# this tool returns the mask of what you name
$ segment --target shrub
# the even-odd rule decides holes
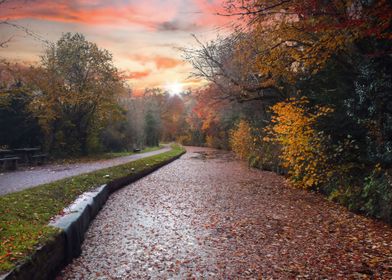
[[[227,150],[229,149],[229,143],[227,139],[228,137],[226,132],[222,131],[218,131],[213,134],[208,134],[206,137],[206,146],[212,148]]]
[[[375,169],[369,176],[365,178],[364,186],[362,192],[361,197],[363,201],[362,206],[360,210],[370,215],[384,220],[392,224],[392,180],[391,176],[388,171],[382,171],[377,165]]]
[[[264,170],[273,171],[279,173],[285,173],[284,169],[281,165],[281,161],[279,157],[280,155],[280,147],[274,143],[263,141],[258,141],[256,144],[256,151],[249,157],[248,161],[250,166],[253,167]]]
[[[250,125],[248,121],[242,119],[230,132],[230,146],[234,153],[240,158],[248,162],[249,166],[260,169],[274,171],[281,173],[279,156],[280,152],[278,145],[273,143],[264,141],[264,133],[262,129]]]
[[[182,135],[177,137],[176,142],[177,142],[183,145],[190,145],[192,144],[192,140],[190,135]]]
[[[240,159],[247,160],[252,156],[254,156],[255,149],[254,140],[252,133],[252,128],[249,123],[245,120],[241,120],[235,127],[235,128],[230,131],[230,146],[233,151]]]
[[[307,99],[304,97],[299,99],[292,98],[278,103],[271,107],[273,115],[271,120],[271,124],[266,128],[267,135],[263,140],[272,142],[281,146],[281,157],[283,167],[288,169],[289,177],[294,186],[305,188],[309,188],[320,185],[328,180],[329,174],[331,174],[327,154],[324,147],[325,139],[324,135],[322,131],[317,131],[314,127],[318,120],[322,117],[332,112],[331,108],[323,106],[310,106]]]

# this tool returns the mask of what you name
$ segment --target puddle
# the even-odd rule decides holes
[[[195,155],[193,155],[189,158],[193,159],[206,160],[207,158],[206,153],[204,152],[194,152]]]
[[[195,154],[189,157],[192,159],[204,160],[215,159],[225,161],[230,161],[235,160],[234,156],[231,152],[218,150],[213,150],[209,151],[196,151],[192,153]]]

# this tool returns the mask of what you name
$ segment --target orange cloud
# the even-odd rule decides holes
[[[132,55],[128,57],[133,61],[137,61],[143,65],[150,63],[155,64],[156,68],[159,69],[167,69],[174,68],[180,65],[184,64],[184,61],[178,59],[165,56],[158,56],[160,55],[152,56],[148,56],[142,55],[136,54],[138,55]]]
[[[151,71],[150,70],[146,70],[144,71],[137,71],[133,72],[129,71],[124,71],[126,72],[122,73],[122,76],[125,80],[140,79],[144,78],[150,75],[151,73]]]
[[[130,55],[126,56],[132,61],[136,61],[141,64],[144,65],[150,62],[151,62],[151,57],[145,55],[137,54],[132,54],[134,55]]]
[[[167,57],[160,56],[156,56],[154,61],[156,65],[157,69],[162,69],[173,68],[184,63],[184,62],[180,60]]]

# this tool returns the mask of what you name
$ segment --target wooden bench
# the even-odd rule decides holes
[[[18,160],[20,160],[20,158],[15,156],[6,156],[2,158],[0,158],[0,164],[2,168],[2,169],[7,170],[16,170],[17,168]]]
[[[142,150],[139,148],[135,148],[134,147],[133,152],[140,152]]]
[[[41,165],[45,163],[47,156],[47,154],[36,154],[38,155],[33,155],[31,158],[33,162],[34,163],[38,165]]]

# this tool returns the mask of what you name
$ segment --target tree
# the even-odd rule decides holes
[[[6,18],[4,19],[5,18],[1,19],[0,20],[0,26],[5,26],[13,28],[15,30],[23,32],[26,35],[31,37],[32,38],[45,44],[49,44],[49,41],[37,33],[28,28],[24,26],[11,21]],[[6,0],[0,0],[0,9],[4,9],[15,10],[21,8],[17,5],[15,6],[10,6],[12,1]],[[8,44],[13,40],[14,36],[15,35],[12,35],[8,37],[0,37],[0,48],[4,48],[8,47]],[[26,3],[30,0],[25,0]]]
[[[12,37],[8,37],[10,38],[1,38],[0,41],[0,48],[5,48],[10,41],[11,41]],[[0,25],[7,25],[10,23],[6,20],[1,20],[0,23]],[[0,7],[4,6],[4,4],[8,1],[6,0],[0,0]]]
[[[186,110],[184,102],[183,97],[177,96],[178,95],[170,96],[170,94],[165,94],[165,102],[163,106],[161,114],[162,124],[162,137],[164,141],[175,141],[179,136],[183,134],[186,123],[185,120],[185,116]]]
[[[257,100],[262,100],[270,105],[298,95],[298,90],[296,83],[300,80],[319,71],[332,59],[337,59],[341,66],[349,69],[353,66],[350,54],[353,49],[359,49],[363,51],[363,55],[387,55],[391,53],[392,49],[390,42],[390,19],[392,15],[392,8],[387,1],[372,1],[366,2],[358,0],[344,2],[336,0],[331,1],[313,0],[302,1],[298,0],[257,0],[253,1],[235,0],[227,0],[226,5],[227,13],[223,16],[238,16],[241,20],[235,32],[226,38],[218,38],[214,41],[203,43],[195,37],[200,47],[193,49],[184,49],[185,57],[193,66],[195,70],[194,75],[205,79],[215,84],[220,92],[215,98],[241,102]],[[382,48],[364,48],[360,44],[370,38],[387,41]]]
[[[27,146],[37,146],[41,145],[42,133],[38,123],[38,121],[29,109],[29,105],[31,101],[32,97],[29,93],[29,88],[25,86],[21,78],[24,72],[20,70],[17,65],[12,65],[3,61],[0,65],[0,128],[0,146],[4,145],[13,148]]]
[[[145,116],[145,141],[147,146],[159,146],[159,139],[160,139],[158,123],[156,119],[154,117],[151,111],[149,110]]]
[[[289,178],[294,185],[306,188],[317,188],[349,207],[390,221],[392,216],[391,199],[392,101],[391,96],[392,6],[390,1],[288,0],[226,0],[227,13],[222,16],[235,16],[240,18],[233,34],[207,43],[199,42],[199,48],[188,51],[186,58],[193,64],[196,76],[207,79],[219,93],[212,91],[202,93],[202,104],[208,104],[207,109],[198,110],[201,127],[209,143],[218,143],[224,109],[212,106],[219,102],[220,106],[230,108],[225,102],[230,101],[242,114],[246,113],[240,105],[262,101],[264,106],[255,107],[255,111],[265,111],[266,105],[271,107],[272,119],[268,113],[255,117],[239,117],[249,122],[247,127],[243,122],[231,133],[233,149],[240,155],[262,161],[266,151],[273,150],[266,163],[279,152],[282,166],[287,169]],[[269,137],[248,150],[251,132],[259,132],[264,123],[268,124]]]
[[[38,117],[48,140],[48,148],[55,148],[69,152],[79,152],[86,154],[89,150],[104,122],[108,120],[111,114],[117,112],[116,96],[123,87],[117,69],[113,66],[112,56],[107,50],[99,49],[97,45],[87,41],[83,35],[78,33],[74,34],[65,33],[57,43],[49,46],[42,57],[42,64],[39,68],[32,70],[31,81],[35,86],[35,97],[31,107]]]
[[[280,88],[270,81],[267,77],[259,75],[255,70],[252,59],[248,59],[245,63],[241,58],[241,54],[245,52],[249,53],[249,44],[244,44],[248,39],[249,35],[241,32],[236,32],[226,38],[218,38],[214,41],[203,43],[195,36],[194,37],[200,47],[193,49],[183,49],[185,59],[189,61],[194,69],[192,76],[205,79],[214,84],[217,90],[215,100],[225,100],[241,102],[257,100],[262,100],[269,103],[279,100],[285,97],[285,93]]]
[[[247,59],[253,57],[260,76],[268,75],[275,80],[284,79],[293,83],[303,75],[313,74],[320,70],[326,64],[328,60],[344,54],[348,56],[353,48],[359,48],[359,43],[370,38],[376,38],[380,40],[391,40],[390,29],[391,25],[392,8],[389,2],[384,0],[378,1],[362,1],[358,0],[348,1],[333,0],[329,1],[317,0],[258,0],[254,1],[230,0],[225,3],[229,14],[239,16],[247,23],[248,31],[250,35],[245,43],[250,46],[254,45],[258,51],[255,56],[254,51],[243,53]],[[341,67],[350,67],[350,59],[341,60]],[[381,53],[391,53],[392,49],[390,44]],[[368,54],[374,54],[375,50],[370,49]]]

